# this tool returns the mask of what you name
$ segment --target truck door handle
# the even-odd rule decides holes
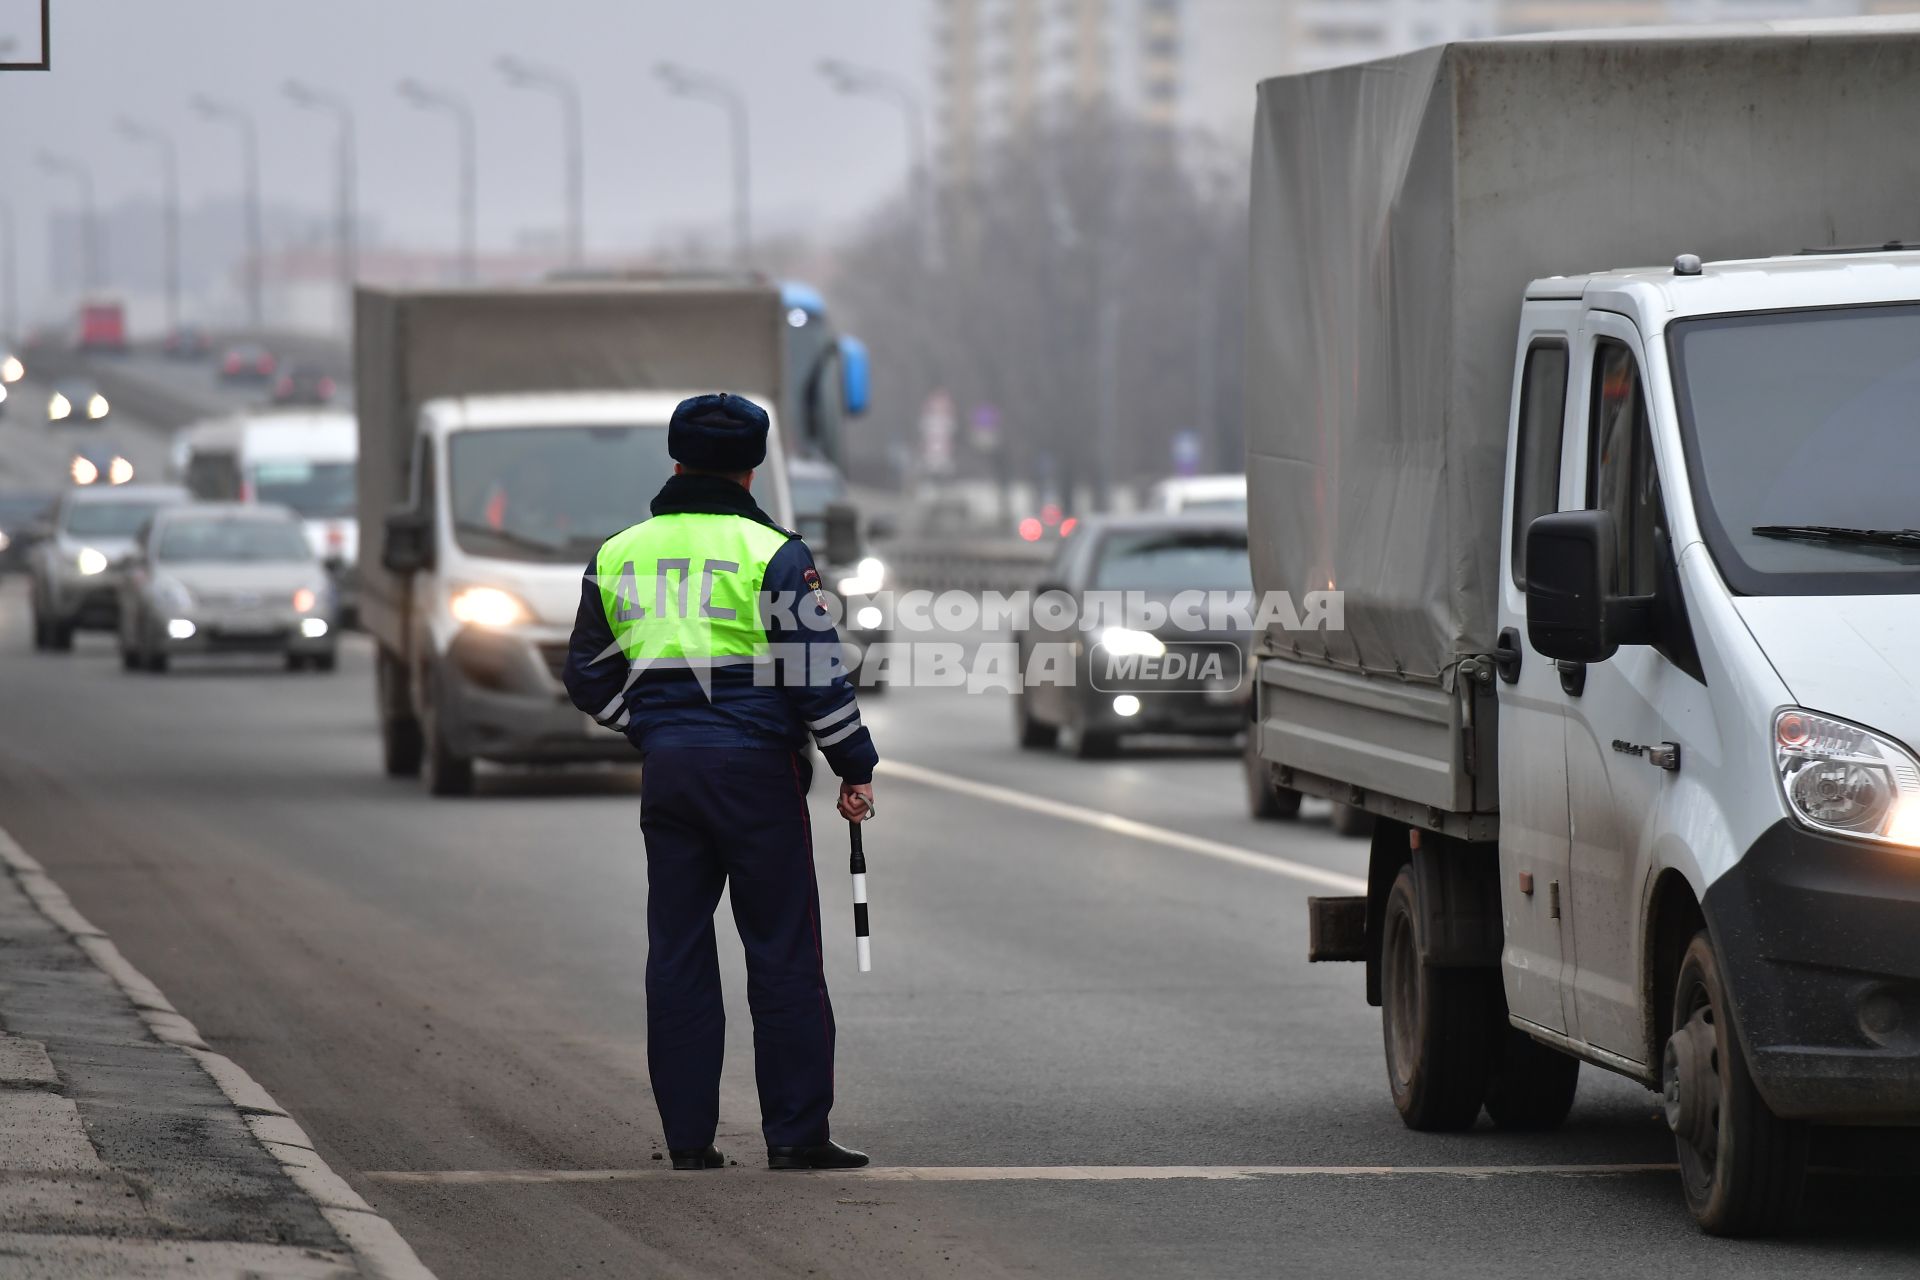
[[[1554,665],[1559,673],[1561,688],[1569,697],[1582,697],[1587,673],[1587,663],[1570,660],[1555,660]]]
[[[1497,673],[1503,682],[1513,684],[1519,679],[1522,663],[1522,651],[1519,644],[1519,633],[1515,627],[1503,628],[1497,637],[1493,661]]]

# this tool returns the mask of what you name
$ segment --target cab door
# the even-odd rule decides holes
[[[1509,1012],[1532,1024],[1571,1035],[1564,997],[1572,953],[1563,896],[1570,885],[1570,852],[1564,731],[1565,698],[1556,664],[1533,649],[1527,639],[1524,556],[1527,527],[1534,518],[1562,509],[1562,488],[1571,493],[1573,467],[1564,446],[1578,304],[1529,302],[1526,309],[1511,421],[1499,618],[1499,751],[1501,822],[1499,857],[1504,934],[1503,977]]]
[[[1565,694],[1566,772],[1571,845],[1573,954],[1572,1014],[1585,1043],[1637,1063],[1646,1059],[1642,936],[1646,901],[1669,796],[1686,759],[1687,737],[1680,726],[1702,723],[1706,694],[1680,602],[1662,482],[1651,431],[1646,355],[1639,333],[1626,317],[1596,310],[1583,321],[1575,372],[1581,419],[1579,508],[1608,510],[1614,517],[1616,549],[1610,591],[1618,595],[1659,595],[1673,604],[1660,645],[1624,645],[1606,662],[1573,665]]]

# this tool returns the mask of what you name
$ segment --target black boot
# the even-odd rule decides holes
[[[722,1168],[726,1163],[724,1155],[711,1145],[702,1148],[671,1150],[670,1154],[673,1170],[696,1170]]]
[[[774,1170],[832,1170],[862,1168],[869,1164],[869,1157],[864,1153],[846,1148],[832,1141],[813,1146],[768,1146],[768,1166]]]

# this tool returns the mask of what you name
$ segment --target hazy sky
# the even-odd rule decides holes
[[[332,124],[287,102],[281,87],[290,76],[344,94],[359,110],[361,206],[394,240],[449,242],[454,232],[452,120],[408,107],[394,90],[405,75],[469,96],[478,118],[480,234],[484,246],[505,246],[519,231],[557,229],[562,221],[559,107],[552,97],[510,88],[492,65],[502,52],[564,68],[578,79],[585,104],[587,233],[590,248],[634,245],[660,230],[725,218],[730,196],[723,114],[712,105],[671,97],[654,77],[662,58],[722,74],[747,90],[753,107],[752,157],[758,215],[765,227],[830,227],[868,207],[904,178],[907,156],[900,116],[877,102],[838,96],[814,70],[824,55],[885,66],[924,86],[930,77],[927,0],[239,0],[53,0],[54,72],[0,74],[0,173],[19,220],[23,261],[39,253],[45,209],[72,205],[71,182],[47,177],[33,163],[41,147],[91,160],[102,206],[157,189],[156,157],[117,135],[114,120],[123,113],[173,133],[180,145],[185,203],[234,194],[240,171],[235,131],[193,115],[188,98],[204,92],[254,109],[262,141],[264,199],[324,211],[332,200]],[[13,26],[35,0],[0,0],[0,26]]]

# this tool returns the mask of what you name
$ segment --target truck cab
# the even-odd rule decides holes
[[[420,771],[433,794],[461,794],[473,789],[474,762],[563,763],[634,759],[631,746],[574,709],[560,680],[586,568],[604,538],[646,517],[648,501],[673,471],[666,444],[669,418],[687,391],[496,394],[434,398],[418,409],[407,500],[387,519],[384,569],[411,576],[404,646],[383,647],[379,671],[383,728],[390,772]],[[792,525],[780,429],[776,420],[754,491],[775,522]],[[414,656],[411,669],[398,668],[400,652]]]
[[[1678,1133],[1735,1070],[1769,1119],[1762,1136],[1797,1135],[1796,1122],[1912,1123],[1920,1112],[1920,839],[1920,710],[1910,637],[1920,621],[1920,534],[1910,528],[1920,457],[1910,423],[1920,365],[1920,253],[1892,251],[1734,261],[1536,281],[1523,304],[1509,441],[1501,592],[1499,710],[1504,992],[1516,1027],[1662,1089]],[[1680,1151],[1690,1182],[1711,1174],[1715,1135],[1701,1130]],[[1711,981],[1682,981],[1692,951],[1708,957]],[[1770,1146],[1805,1156],[1797,1137]]]

